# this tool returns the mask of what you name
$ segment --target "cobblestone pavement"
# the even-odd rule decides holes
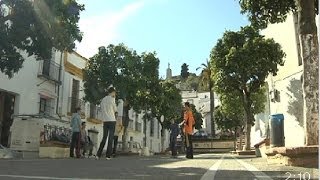
[[[319,173],[318,169],[281,166],[274,164],[268,164],[265,159],[259,158],[252,156],[237,156],[229,154],[203,154],[196,155],[194,159],[190,160],[181,156],[177,159],[172,159],[167,156],[137,157],[124,156],[109,160],[79,159],[46,159],[6,160],[0,160],[0,180],[44,179],[53,180],[61,180],[84,179],[91,180],[110,179],[163,180],[171,179],[176,180],[189,180],[238,179],[285,179],[289,177],[299,179],[300,175],[302,180],[304,176],[308,179],[308,175],[313,176],[309,179],[319,179]]]

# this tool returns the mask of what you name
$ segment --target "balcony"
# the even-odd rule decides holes
[[[42,60],[40,61],[39,62],[39,66],[38,77],[41,77],[46,79],[55,83],[61,84],[61,81],[59,79],[59,73],[60,65],[54,62],[55,61],[47,60]]]
[[[81,108],[81,118],[84,119],[85,117],[86,108],[86,104],[84,100],[72,97],[70,97],[68,98],[67,115],[71,116],[75,111],[76,108],[79,107]]]

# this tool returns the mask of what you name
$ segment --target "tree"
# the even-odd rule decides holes
[[[215,117],[217,116],[221,117],[220,113],[222,114],[226,121],[225,120],[220,118],[219,121],[217,118],[216,122],[219,128],[223,130],[232,130],[235,128],[245,125],[244,115],[243,100],[241,97],[243,95],[237,91],[235,91],[231,92],[224,92],[218,95],[220,99],[221,105],[214,110],[219,110],[220,111],[216,114],[215,112]],[[267,99],[265,95],[266,91],[266,89],[264,86],[261,88],[256,92],[252,93],[252,101],[251,112],[255,115],[260,113],[264,111],[265,105]]]
[[[101,99],[106,95],[106,91],[111,85],[115,84],[116,79],[118,75],[117,66],[118,66],[117,62],[115,58],[113,58],[115,55],[111,53],[115,47],[114,45],[110,45],[107,47],[99,47],[97,54],[90,58],[87,65],[84,70],[84,89],[85,95],[84,99],[89,102],[95,104],[99,104]]]
[[[238,133],[239,133],[240,139],[240,144],[242,144],[242,138],[243,130],[245,126],[244,111],[241,95],[238,91],[234,91],[232,92],[224,92],[223,94],[219,94],[221,104],[222,105],[215,108],[215,114],[214,114],[217,125],[219,129],[232,132],[236,135]],[[253,114],[257,114],[262,112],[264,111],[265,103],[267,99],[265,95],[266,89],[264,86],[263,88],[261,88],[256,92],[252,94],[252,103],[251,110]],[[240,149],[238,150],[241,150],[241,146],[239,147]]]
[[[189,71],[188,66],[186,63],[182,63],[184,64],[181,66],[181,78],[183,79],[187,79],[189,75]]]
[[[220,93],[237,91],[241,95],[244,112],[244,118],[246,121],[246,150],[250,150],[251,146],[250,137],[251,128],[254,122],[254,115],[251,108],[253,103],[252,94],[259,91],[269,73],[276,75],[278,70],[277,65],[283,65],[284,52],[281,50],[281,46],[272,39],[265,39],[257,30],[249,26],[240,28],[242,29],[236,32],[226,31],[221,39],[219,39],[216,45],[212,50],[210,55],[211,61],[211,67],[213,74],[213,78],[215,85],[216,92]]]
[[[77,24],[80,18],[80,12],[84,9],[84,5],[79,4],[74,0],[64,1],[36,0],[32,1],[28,0],[1,0],[0,5],[0,71],[5,74],[10,78],[21,69],[25,58],[22,54],[26,53],[30,56],[34,55],[37,60],[50,59],[52,55],[52,48],[61,51],[67,50],[70,51],[75,47],[75,41],[81,41],[82,35]]]
[[[191,89],[197,91],[198,91],[199,87],[199,77],[195,75],[190,74],[185,83],[186,83],[186,85],[187,89]]]
[[[162,94],[159,78],[159,66],[160,60],[156,57],[156,53],[155,52],[151,53],[148,53],[144,52],[141,57],[142,69],[141,74],[141,78],[140,80],[142,84],[141,85],[142,88],[138,90],[137,96],[137,100],[141,102],[143,102],[143,107],[145,114],[143,119],[144,121],[144,132],[145,136],[144,143],[145,148],[147,143],[146,125],[148,120],[149,120],[153,121],[155,117],[159,122],[160,120],[160,116],[154,116],[154,113],[152,113],[153,107],[159,105],[160,101],[159,103],[158,97]],[[148,112],[149,110],[151,113],[150,115]],[[140,108],[142,107],[140,106],[136,106]],[[136,110],[139,111],[139,109]]]
[[[201,113],[196,110],[196,106],[193,104],[191,104],[191,110],[192,110],[195,122],[195,129],[200,130],[202,128],[203,122],[203,118]]]
[[[265,28],[269,24],[283,22],[287,19],[287,14],[291,12],[298,12],[298,22],[299,28],[298,30],[302,49],[303,67],[303,84],[304,106],[304,117],[306,136],[306,145],[319,145],[318,138],[319,137],[318,130],[319,129],[318,122],[319,113],[318,110],[319,104],[318,100],[319,90],[319,57],[318,53],[319,49],[317,33],[317,28],[315,20],[315,15],[318,14],[318,0],[280,0],[282,1],[274,0],[269,1],[259,0],[239,0],[241,7],[241,12],[248,15],[249,19],[252,23],[254,25],[260,28]]]
[[[158,101],[152,105],[154,106],[151,106],[151,111],[153,115],[158,121],[161,125],[161,144],[163,149],[164,147],[164,139],[165,141],[164,131],[165,129],[169,129],[171,120],[175,120],[177,122],[181,122],[181,115],[182,109],[181,105],[182,99],[180,92],[180,90],[175,86],[174,82],[169,80],[169,81],[165,80],[167,81],[160,81],[160,87],[158,93],[156,94],[157,100]],[[161,118],[162,114],[164,116],[164,120],[162,123]]]
[[[215,105],[214,102],[214,92],[213,88],[214,84],[211,77],[212,75],[210,62],[207,59],[207,62],[202,64],[201,63],[202,68],[202,70],[200,78],[201,79],[200,82],[202,87],[206,87],[206,91],[207,89],[210,93],[210,115],[212,126],[211,124],[212,129],[211,134],[212,132],[212,136],[215,136],[215,129],[214,112]],[[201,68],[201,67],[198,67],[197,70]]]
[[[145,87],[143,83],[144,78],[142,76],[142,62],[140,56],[134,51],[129,50],[123,43],[118,45],[109,45],[107,48],[103,47],[99,47],[99,52],[94,57],[89,59],[88,65],[85,69],[84,83],[85,93],[85,99],[90,102],[97,104],[100,102],[101,98],[105,96],[106,89],[108,89],[111,85],[115,87],[118,93],[118,98],[124,100],[123,115],[124,134],[123,136],[124,150],[127,146],[127,129],[129,121],[129,116],[128,116],[130,108],[137,110],[141,110],[144,106],[144,102],[140,101],[140,97],[139,91]]]

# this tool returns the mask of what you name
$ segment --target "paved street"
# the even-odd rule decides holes
[[[142,180],[147,179],[158,180],[162,179],[165,180],[169,179],[180,180],[194,180],[231,179],[286,179],[291,173],[291,177],[299,178],[298,172],[304,173],[309,172],[313,179],[318,179],[319,175],[318,170],[314,169],[291,167],[285,167],[277,165],[267,164],[266,160],[252,156],[242,156],[240,157],[228,154],[204,154],[200,155],[196,155],[194,160],[188,160],[182,157],[176,159],[172,159],[167,156],[137,157],[120,157],[110,160],[78,159],[64,159],[52,160],[48,159],[24,160],[0,160],[0,180],[43,179],[59,180],[80,179],[96,180],[99,179],[131,179]]]

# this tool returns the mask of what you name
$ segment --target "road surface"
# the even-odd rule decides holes
[[[228,154],[204,154],[200,155],[196,155],[194,159],[190,160],[181,156],[177,159],[172,159],[167,156],[155,156],[147,157],[127,156],[119,157],[109,160],[102,159],[98,160],[92,159],[36,159],[14,160],[0,160],[0,180],[44,179],[53,180],[71,180],[75,179],[84,180],[99,180],[106,179],[117,180],[115,179],[136,180],[203,180],[236,179],[250,180],[248,179],[260,179],[264,180],[275,179],[285,179],[290,176],[299,179],[299,172],[303,176],[308,177],[308,175],[313,176],[309,179],[318,179],[319,173],[317,169],[302,168],[281,166],[273,164],[267,164],[266,160],[261,158],[257,158],[253,156],[239,156]]]

